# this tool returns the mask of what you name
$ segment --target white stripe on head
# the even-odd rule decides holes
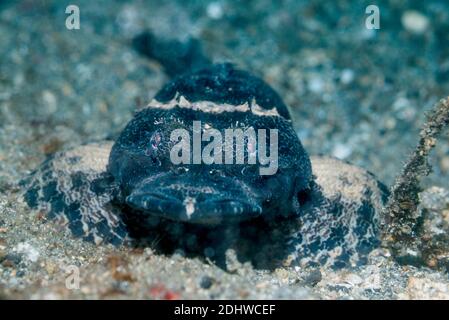
[[[251,103],[246,102],[242,104],[238,105],[234,105],[225,103],[218,103],[211,101],[198,101],[192,102],[188,101],[185,97],[180,95],[177,92],[175,96],[172,100],[165,102],[161,102],[155,99],[152,100],[147,106],[147,108],[153,108],[166,110],[170,110],[176,107],[194,110],[195,111],[200,111],[208,113],[239,112],[247,112],[251,111],[254,115],[263,116],[276,116],[280,117],[280,116],[275,106],[273,109],[265,109],[258,105],[255,99],[252,100]]]

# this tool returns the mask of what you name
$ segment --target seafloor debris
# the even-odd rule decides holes
[[[399,259],[409,263],[422,260],[429,266],[448,266],[448,259],[449,237],[447,232],[442,234],[435,238],[429,237],[428,233],[423,232],[423,215],[425,211],[420,209],[420,201],[419,194],[422,190],[419,182],[432,171],[428,159],[431,151],[435,146],[440,133],[449,125],[449,96],[437,102],[428,115],[427,119],[420,133],[420,140],[391,189],[391,195],[385,209],[385,219],[383,223],[383,241]]]

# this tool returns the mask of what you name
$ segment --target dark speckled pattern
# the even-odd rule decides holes
[[[205,248],[214,248],[215,259],[220,260],[227,248],[234,247],[242,259],[251,260],[256,267],[274,268],[280,265],[307,265],[316,264],[332,266],[337,268],[365,263],[369,252],[379,245],[378,235],[379,215],[386,196],[385,188],[369,173],[359,168],[334,159],[314,158],[312,163],[292,128],[287,109],[277,94],[262,81],[229,65],[219,65],[188,75],[176,78],[160,91],[154,103],[171,103],[175,96],[185,96],[188,103],[203,102],[232,105],[251,102],[259,104],[263,113],[255,113],[252,109],[221,112],[197,109],[176,105],[149,106],[136,114],[113,145],[109,142],[93,144],[58,153],[48,160],[23,183],[29,187],[23,197],[30,207],[45,212],[50,220],[56,220],[65,224],[73,235],[97,243],[103,242],[121,244],[133,239],[161,247],[167,253],[179,247],[191,253],[203,253]],[[184,165],[183,170],[172,164],[169,158],[171,143],[167,138],[174,129],[183,128],[192,133],[192,120],[199,120],[203,123],[218,129],[252,126],[256,128],[279,129],[279,170],[274,176],[261,176],[253,169],[258,165]],[[136,193],[140,197],[137,206],[129,205]],[[277,114],[264,114],[262,110],[270,110],[274,107]],[[189,205],[195,209],[189,212]]]
[[[191,103],[200,102],[208,105],[215,103],[218,111],[222,104],[233,106],[251,102],[256,103],[264,110],[276,109],[278,115],[261,115],[251,111],[206,112],[203,108],[196,109],[169,105],[167,108],[157,108],[150,103],[147,108],[135,115],[122,132],[112,149],[109,161],[108,169],[120,187],[122,202],[141,197],[132,203],[134,208],[140,209],[149,215],[157,215],[171,219],[203,224],[217,224],[225,222],[243,220],[261,215],[269,218],[280,215],[285,216],[298,213],[296,194],[307,188],[311,179],[311,171],[310,160],[291,125],[286,106],[275,92],[261,80],[228,64],[212,66],[194,73],[176,78],[165,86],[156,96],[156,101],[163,102],[171,101],[175,96],[183,97]],[[193,136],[193,121],[201,121],[203,132],[206,125],[220,131],[224,138],[224,130],[236,128],[246,129],[252,127],[257,134],[259,129],[278,130],[278,169],[275,175],[265,176],[259,175],[259,164],[236,164],[236,154],[233,153],[233,164],[195,164],[183,165],[184,172],[180,173],[180,165],[174,165],[170,159],[170,151],[173,146],[170,136],[174,129],[185,129]],[[189,215],[183,204],[190,199],[194,202],[193,214]],[[158,139],[157,148],[153,145],[152,140],[156,135]],[[159,201],[160,195],[169,199]]]

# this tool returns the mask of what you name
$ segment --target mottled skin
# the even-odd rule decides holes
[[[176,78],[162,89],[148,107],[137,113],[111,148],[111,142],[98,143],[59,153],[48,160],[25,182],[28,188],[24,198],[30,207],[46,211],[49,218],[60,219],[66,223],[74,235],[98,242],[123,243],[130,239],[155,239],[162,233],[164,245],[173,249],[181,246],[189,252],[202,252],[206,248],[214,248],[217,254],[228,247],[235,247],[243,257],[251,260],[259,267],[275,267],[280,264],[308,265],[316,263],[338,267],[364,263],[370,251],[378,245],[378,226],[379,214],[387,193],[384,187],[368,172],[337,160],[320,157],[309,159],[292,127],[287,108],[277,94],[261,80],[229,65],[217,65]],[[185,128],[191,133],[192,120],[201,120],[203,125],[220,129],[233,127],[279,129],[279,169],[274,176],[260,176],[257,165],[175,165],[170,161],[169,152],[173,143],[169,139],[172,129]]]
[[[177,78],[166,86],[156,95],[154,104],[159,102],[166,103],[173,100],[177,96],[182,97],[191,103],[200,102],[216,103],[219,109],[222,104],[241,105],[257,101],[262,109],[271,110],[275,107],[279,115],[259,115],[249,111],[208,112],[175,106],[157,108],[150,103],[148,107],[138,113],[122,132],[113,147],[109,160],[108,170],[120,187],[122,202],[149,215],[156,215],[174,220],[208,225],[244,220],[258,216],[269,217],[279,215],[299,214],[299,207],[296,195],[307,188],[311,179],[311,167],[309,158],[296,135],[289,120],[287,108],[277,94],[261,80],[234,68],[230,65],[217,65],[198,72]],[[173,144],[170,140],[170,134],[173,130],[182,128],[193,133],[192,123],[196,120],[201,120],[203,132],[205,126],[223,131],[228,128],[245,128],[252,127],[257,133],[258,129],[277,129],[279,133],[278,154],[279,161],[277,173],[273,175],[259,175],[259,164],[173,164],[169,157]],[[193,213],[186,212],[186,201],[190,201]]]

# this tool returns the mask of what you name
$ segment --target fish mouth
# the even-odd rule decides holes
[[[128,206],[136,210],[136,214],[146,214],[171,220],[203,225],[208,225],[213,226],[222,223],[228,223],[239,222],[257,217],[262,214],[262,208],[259,204],[252,203],[244,199],[237,199],[223,198],[218,195],[208,195],[208,197],[186,196],[182,197],[176,196],[167,190],[156,192],[133,192],[125,199]]]
[[[130,207],[134,209],[138,212],[146,213],[150,213],[154,215],[175,220],[181,220],[184,209],[183,203],[177,198],[167,194],[157,193],[133,193],[126,198],[126,202]]]

